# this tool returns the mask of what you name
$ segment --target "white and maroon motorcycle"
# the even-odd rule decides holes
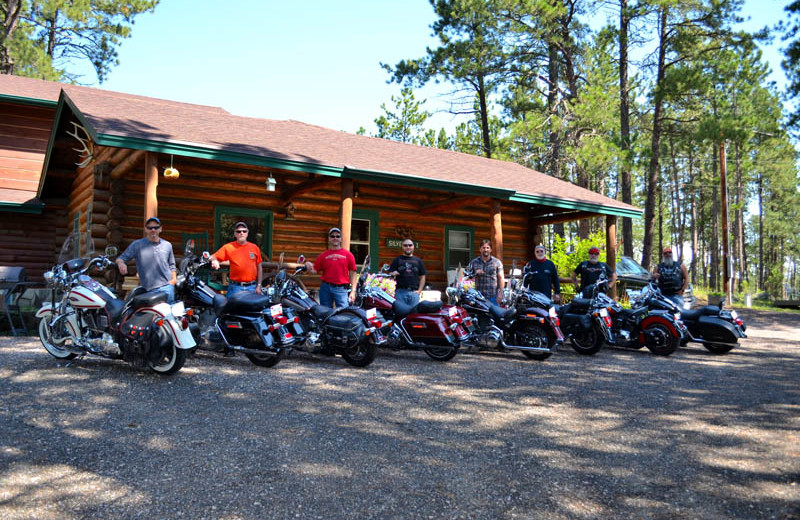
[[[158,374],[167,375],[177,373],[184,364],[187,350],[195,346],[187,317],[191,312],[184,309],[183,303],[168,304],[166,293],[147,292],[141,287],[134,289],[126,300],[119,299],[113,292],[86,274],[93,267],[104,269],[113,263],[109,257],[116,256],[116,247],[108,247],[105,254],[92,259],[76,258],[61,262],[45,273],[44,277],[51,289],[51,296],[36,313],[39,323],[39,336],[43,346],[54,357],[65,360],[90,354],[116,359],[122,359],[138,367],[148,367]]]

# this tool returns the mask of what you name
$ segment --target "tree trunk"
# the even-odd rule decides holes
[[[663,97],[665,70],[666,47],[667,43],[667,16],[668,10],[663,6],[660,10],[659,23],[659,44],[656,83],[654,97],[653,128],[651,142],[651,158],[649,163],[646,190],[645,215],[645,228],[643,248],[642,266],[649,271],[653,252],[653,242],[655,231],[655,210],[657,195],[656,191],[659,175],[660,143],[662,127]]]
[[[488,120],[488,112],[484,79],[483,75],[479,73],[478,78],[479,89],[478,92],[480,109],[481,127],[482,133],[484,154],[487,158],[491,158],[491,139]]]
[[[710,246],[709,286],[714,290],[719,290],[720,275],[719,268],[719,245],[720,231],[719,220],[720,216],[719,205],[719,194],[717,189],[712,189],[711,235]],[[715,174],[713,178],[718,180],[720,163],[718,155],[717,147],[713,144],[713,170]]]
[[[6,3],[6,14],[0,35],[0,74],[13,74],[14,70],[14,64],[10,55],[9,43],[18,24],[20,17],[22,4],[21,0],[8,0]]]
[[[620,153],[621,157],[620,164],[621,194],[623,203],[632,204],[632,181],[630,167],[630,128],[628,70],[628,31],[630,20],[627,0],[620,0],[619,51],[620,101]],[[633,226],[631,217],[624,217],[622,221],[623,251],[625,256],[633,257]]]

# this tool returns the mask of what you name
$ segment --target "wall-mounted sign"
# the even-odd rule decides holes
[[[406,240],[399,238],[387,238],[385,243],[386,247],[393,248],[402,248],[402,243]],[[414,241],[415,249],[419,249],[420,245],[418,241]]]

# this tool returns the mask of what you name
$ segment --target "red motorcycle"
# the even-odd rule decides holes
[[[463,308],[451,305],[445,305],[440,301],[421,301],[416,305],[410,306],[397,300],[384,288],[380,287],[380,280],[392,279],[386,272],[389,266],[384,265],[381,273],[370,273],[364,270],[359,278],[357,290],[356,304],[366,309],[375,308],[387,319],[393,322],[388,334],[388,340],[384,346],[395,349],[405,349],[422,350],[435,361],[446,361],[452,359],[457,353],[461,345],[472,337],[474,326],[471,318]]]

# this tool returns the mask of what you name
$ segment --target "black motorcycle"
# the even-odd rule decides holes
[[[545,360],[550,356],[557,344],[563,343],[563,335],[559,329],[555,310],[545,296],[521,287],[512,289],[508,296],[510,301],[509,308],[504,308],[490,302],[468,282],[474,278],[468,271],[455,287],[447,287],[447,295],[450,303],[464,308],[471,316],[475,329],[471,338],[464,343],[468,352],[473,349],[502,351],[511,350],[521,351],[528,359]]]
[[[604,295],[601,290],[607,287],[607,280],[602,278],[587,288],[592,298],[574,298],[569,304],[560,306],[557,311],[560,322],[560,327],[564,334],[569,337],[571,345],[576,352],[583,355],[594,355],[600,350],[604,342],[612,342],[612,336],[611,330],[613,323],[609,311],[609,306],[606,300],[597,295]]]
[[[746,326],[735,310],[724,309],[722,301],[719,306],[709,305],[696,309],[688,310],[680,308],[671,300],[665,297],[655,284],[652,282],[641,291],[653,295],[646,301],[650,308],[664,309],[669,312],[680,313],[680,318],[688,331],[681,340],[680,345],[684,346],[689,342],[701,343],[706,349],[715,354],[725,354],[738,345],[738,340],[746,337]]]
[[[287,349],[299,340],[295,327],[299,326],[293,317],[285,315],[280,305],[272,305],[269,297],[243,291],[229,298],[215,292],[197,274],[198,269],[210,267],[208,251],[197,257],[193,252],[194,243],[190,240],[187,244],[184,258],[180,265],[176,296],[195,310],[190,328],[199,348],[216,352],[243,353],[253,364],[264,367],[272,367],[281,361]]]
[[[299,276],[306,271],[305,259],[302,255],[298,260],[294,273],[290,275],[287,271],[287,266],[282,266],[275,275],[272,284],[264,290],[271,300],[299,318],[301,330],[300,341],[294,345],[293,349],[330,356],[341,355],[351,366],[364,367],[372,363],[376,357],[377,346],[387,341],[381,329],[387,324],[375,309],[364,310],[358,307],[352,306],[334,309],[318,304],[309,294]]]

